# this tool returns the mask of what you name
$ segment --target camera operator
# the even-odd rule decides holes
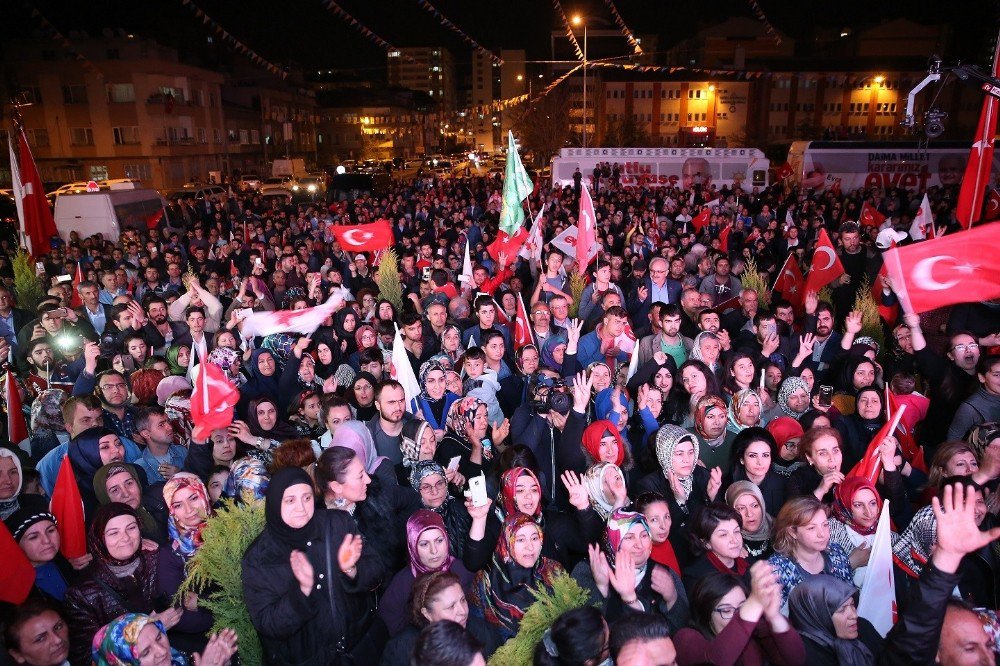
[[[532,450],[541,468],[540,480],[544,496],[554,502],[559,472],[556,463],[556,455],[572,405],[572,400],[565,381],[550,370],[540,370],[529,377],[527,391],[528,401],[516,408],[511,419],[512,443],[525,445]]]

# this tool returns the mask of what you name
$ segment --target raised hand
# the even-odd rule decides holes
[[[572,388],[574,403],[574,410],[580,413],[586,413],[590,401],[593,382],[592,378],[585,372],[580,372],[575,376]]]
[[[848,333],[856,335],[862,330],[863,316],[860,311],[852,311],[845,317],[845,328]]]
[[[314,579],[314,571],[312,565],[304,553],[297,550],[293,550],[290,555],[289,560],[294,577],[299,584],[300,590],[304,596],[309,596],[312,590]]]
[[[947,573],[954,573],[965,554],[977,551],[1000,537],[1000,526],[981,532],[976,522],[976,490],[972,487],[965,487],[961,484],[945,485],[940,501],[937,497],[932,498],[932,508],[936,520],[937,534],[937,543],[931,556],[936,567]]]
[[[602,596],[607,597],[609,590],[611,574],[611,569],[606,556],[599,545],[595,544],[588,544],[588,554],[591,571],[596,585]]]
[[[492,441],[495,446],[506,439],[510,430],[510,420],[505,418],[501,423],[492,426]]]
[[[193,659],[195,666],[225,666],[238,651],[238,635],[233,629],[226,628],[212,635],[201,654],[195,653]]]
[[[669,609],[677,601],[678,593],[673,579],[669,572],[665,567],[653,566],[651,574],[651,586],[654,592],[660,595]]]
[[[721,467],[715,467],[710,470],[710,478],[708,482],[706,491],[710,501],[714,501],[722,485],[722,471]]]
[[[465,505],[467,511],[474,522],[481,520],[485,522],[491,510],[492,504],[492,500],[488,498],[486,503],[481,506],[475,506],[472,502],[471,498],[466,498]]]
[[[159,621],[164,625],[165,629],[169,630],[176,626],[184,614],[183,608],[177,607],[172,607],[160,612],[155,612],[150,614],[151,618]]]
[[[819,301],[818,294],[814,289],[807,292],[805,299],[805,311],[807,315],[811,315],[815,314]]]
[[[805,335],[799,337],[800,343],[799,350],[800,356],[804,354],[807,357],[812,355],[816,339],[814,334],[810,333],[806,333]]]
[[[626,550],[621,550],[617,555],[614,569],[611,571],[609,580],[611,585],[619,595],[624,603],[629,604],[635,601],[636,597],[636,577],[634,560],[631,554]]]
[[[582,330],[583,325],[583,321],[579,319],[574,319],[569,322],[567,329],[568,348],[575,351],[577,347]]]
[[[352,578],[357,574],[356,566],[361,556],[363,547],[362,536],[348,533],[345,536],[338,550],[338,563],[342,572]]]
[[[567,490],[570,504],[579,510],[586,510],[590,505],[589,495],[578,474],[571,470],[567,470],[561,475],[561,479]]]
[[[686,503],[688,497],[681,484],[679,478],[675,472],[671,471],[668,474],[668,481],[675,498],[680,503]]]

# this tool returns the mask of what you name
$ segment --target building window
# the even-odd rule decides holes
[[[88,146],[93,145],[93,133],[91,128],[87,127],[88,128],[70,128],[71,145],[80,146]]]
[[[151,170],[149,164],[145,163],[141,164],[128,164],[124,165],[124,169],[125,177],[135,179],[147,181],[151,179]]]
[[[260,141],[259,130],[255,129],[251,129],[251,143],[255,145],[259,144]]]
[[[209,92],[209,106],[214,109],[217,105],[217,101],[216,94],[213,92]]]
[[[62,87],[64,103],[69,104],[84,104],[88,102],[86,85],[67,85]]]
[[[204,91],[200,90],[194,90],[193,93],[193,101],[196,106],[204,106]]]
[[[107,89],[109,103],[129,103],[135,101],[135,91],[133,83],[125,84],[108,84]]]
[[[89,167],[89,179],[97,181],[108,180],[109,176],[109,171],[107,165],[99,166],[95,165]]]
[[[197,140],[199,144],[207,144],[207,133],[206,128],[202,127],[197,127]]]
[[[42,99],[41,90],[39,86],[28,86],[23,89],[23,92],[25,102],[36,104],[42,104]]]
[[[140,143],[138,126],[125,126],[123,127],[113,127],[114,145],[132,145]]]
[[[249,134],[248,130],[244,129],[239,129],[239,141],[241,145],[249,145]]]
[[[33,147],[47,147],[50,145],[49,141],[49,137],[47,129],[29,129],[26,133],[29,144]]]

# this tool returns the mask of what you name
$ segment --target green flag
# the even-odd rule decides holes
[[[514,236],[523,225],[524,221],[524,213],[521,203],[534,190],[534,185],[530,179],[519,157],[512,132],[508,131],[508,147],[499,228],[510,236]]]

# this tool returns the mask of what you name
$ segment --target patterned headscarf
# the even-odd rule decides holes
[[[607,520],[606,536],[609,554],[613,562],[624,538],[634,526],[640,525],[649,533],[650,529],[643,514],[622,509],[614,511]]]
[[[61,432],[65,430],[64,422],[61,407],[67,398],[66,392],[60,389],[48,389],[41,392],[32,404],[30,418],[30,425],[33,434],[38,435],[48,432],[53,433]]]
[[[476,397],[470,396],[466,396],[454,402],[451,407],[448,413],[446,423],[446,427],[457,435],[463,440],[467,439],[465,428],[467,424],[472,424],[475,418],[476,413],[480,406],[486,407],[486,403]]]
[[[92,659],[94,666],[139,666],[141,660],[138,650],[139,635],[146,626],[152,624],[162,633],[166,635],[166,630],[162,622],[142,613],[127,613],[113,620],[98,630],[92,641]],[[187,666],[187,661],[181,653],[171,647],[171,666]]]
[[[411,467],[418,462],[420,451],[421,441],[425,433],[426,429],[431,427],[429,423],[422,419],[412,419],[404,424],[401,434],[400,447],[402,455],[404,467]]]
[[[515,498],[516,482],[521,476],[528,476],[535,481],[541,494],[541,484],[533,471],[524,467],[514,467],[505,471],[501,476],[499,495],[495,507],[496,515],[502,520],[521,511],[516,506]],[[541,501],[540,501],[531,517],[537,521],[541,518]]]
[[[448,533],[442,517],[436,512],[425,509],[420,509],[413,513],[406,523],[407,545],[410,562],[410,570],[415,578],[424,574],[441,571],[448,571],[455,558],[450,553],[450,547]],[[439,529],[445,540],[444,550],[448,553],[442,565],[435,569],[429,568],[420,561],[418,550],[418,544],[422,533],[432,529]]]
[[[882,507],[882,500],[875,486],[866,478],[859,476],[850,476],[835,487],[834,494],[833,512],[836,518],[859,534],[865,536],[874,534],[878,524],[878,520],[868,527],[863,527],[855,521],[851,511],[851,507],[855,496],[859,491],[867,489],[873,493],[880,512]]]
[[[233,369],[234,364],[239,361],[242,368],[242,357],[236,350],[226,347],[218,347],[209,352],[207,357],[207,361],[216,365],[223,370],[226,376],[234,386],[241,386],[245,381],[245,377],[237,370],[234,374]]]
[[[231,466],[230,474],[227,480],[224,492],[224,496],[228,498],[234,498],[237,504],[247,504],[257,501],[264,500],[268,486],[270,478],[264,463],[256,458],[248,457],[234,461]]]
[[[686,430],[676,425],[666,424],[657,431],[655,442],[656,457],[662,469],[665,478],[669,478],[669,474],[673,469],[673,452],[682,441],[688,441],[694,445],[694,459],[698,461],[700,445],[697,438]],[[689,497],[693,489],[693,472],[691,476],[677,478],[686,495]]]
[[[18,473],[18,484],[13,494],[8,498],[4,499],[0,499],[0,519],[5,519],[19,509],[19,496],[23,487],[23,472],[20,460],[14,451],[5,447],[0,447],[0,458],[7,458],[11,459]]]
[[[191,441],[194,426],[190,408],[190,397],[193,390],[185,390],[173,394],[167,398],[164,404],[164,410],[175,432],[175,444],[185,445]]]
[[[354,334],[356,346],[359,351],[365,348],[362,345],[362,337],[364,333],[370,332],[375,335],[376,341],[374,347],[378,347],[378,337],[376,329],[370,324],[361,324],[357,326]]]
[[[759,395],[755,389],[749,388],[738,391],[733,397],[728,409],[728,424],[727,428],[730,432],[739,433],[747,428],[760,425],[763,412],[763,406]],[[756,423],[747,425],[739,422],[739,414],[742,407],[750,401],[756,400],[760,409]]]
[[[187,472],[179,472],[166,482],[163,488],[163,498],[169,513],[167,525],[173,551],[186,561],[193,556],[202,543],[202,532],[206,524],[205,519],[212,514],[211,504],[205,484],[194,474]],[[182,489],[190,490],[201,500],[205,509],[205,514],[202,521],[195,528],[188,528],[179,526],[171,509],[172,500],[175,494]]]
[[[601,462],[589,467],[584,476],[584,485],[587,490],[591,506],[603,520],[608,520],[614,509],[614,498],[605,496],[603,481],[606,474],[610,473],[620,476],[623,486],[625,482],[623,473],[617,465],[605,462]]]
[[[707,440],[710,439],[706,433],[704,425],[708,414],[716,408],[726,413],[727,407],[724,400],[717,396],[709,394],[704,396],[697,401],[694,410],[694,426],[699,435]]]
[[[423,479],[431,475],[438,474],[445,478],[445,469],[438,463],[433,460],[418,461],[413,467],[410,476],[410,484],[413,489],[419,492],[419,486]]]
[[[429,395],[426,388],[426,382],[428,374],[433,371],[439,370],[446,374],[447,370],[440,362],[430,359],[422,364],[419,369],[419,378],[418,376],[419,386],[421,391],[419,395],[426,400],[431,401],[432,399]]]
[[[979,459],[982,459],[986,450],[991,442],[1000,437],[1000,422],[993,421],[979,424],[973,427],[969,432],[967,439],[967,443],[972,447]]]
[[[797,420],[808,410],[808,406],[801,412],[796,412],[790,408],[787,401],[791,394],[800,389],[809,394],[809,388],[805,381],[801,377],[795,376],[789,376],[783,380],[778,394],[777,401],[782,411],[787,415]]]

